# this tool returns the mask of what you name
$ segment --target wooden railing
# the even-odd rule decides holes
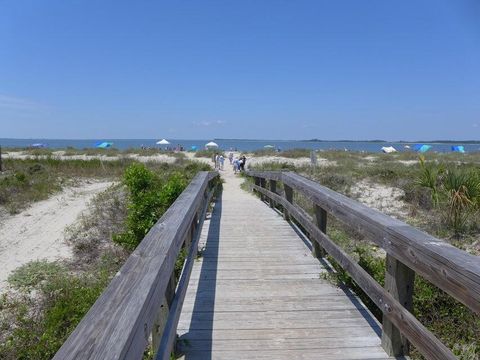
[[[382,345],[390,356],[408,355],[408,342],[412,343],[427,359],[457,359],[453,353],[412,315],[412,300],[415,274],[420,275],[455,298],[476,313],[480,313],[480,258],[469,254],[398,220],[394,219],[292,172],[264,171],[247,171],[247,175],[255,179],[254,190],[258,192],[263,200],[269,200],[271,206],[282,205],[285,219],[294,218],[308,233],[312,241],[314,255],[322,258],[326,252],[348,273],[383,313]],[[327,235],[327,213],[359,232],[386,251],[386,272],[384,288],[378,283]],[[294,202],[293,191],[300,193],[313,202],[315,213],[314,219]],[[277,190],[277,182],[282,182],[284,191],[280,196]]]
[[[151,334],[153,347],[156,352],[156,359],[169,359],[175,341],[178,322],[193,264],[196,256],[199,238],[204,218],[215,189],[217,173],[200,172],[148,233],[112,280],[108,286],[57,353],[54,358],[60,360],[77,359],[141,359],[147,346]],[[189,252],[177,285],[174,272],[175,262],[183,246]]]

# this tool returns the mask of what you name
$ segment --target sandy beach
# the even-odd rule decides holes
[[[65,228],[74,223],[84,210],[91,199],[97,194],[105,190],[114,183],[111,182],[85,182],[75,187],[70,187],[46,200],[35,203],[29,208],[16,215],[2,217],[0,221],[0,263],[2,267],[0,274],[0,292],[4,290],[7,285],[6,280],[13,270],[22,265],[35,260],[52,260],[65,259],[71,257],[70,247],[64,241],[64,234]]]

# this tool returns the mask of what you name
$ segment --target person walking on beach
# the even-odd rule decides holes
[[[239,170],[239,159],[235,157],[233,161],[233,166],[234,174],[237,174]]]
[[[219,158],[219,168],[220,170],[224,170],[224,163],[225,159],[223,155],[220,155]]]
[[[231,166],[232,165],[233,159],[233,154],[231,151],[228,156],[228,158],[230,162]]]
[[[218,153],[216,154],[215,155],[215,169],[219,169],[219,157]]]

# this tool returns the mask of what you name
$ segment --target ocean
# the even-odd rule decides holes
[[[239,151],[249,151],[261,149],[266,145],[270,145],[281,150],[286,150],[296,148],[302,148],[316,150],[339,150],[373,152],[381,152],[382,146],[392,146],[401,152],[408,143],[388,142],[337,141],[302,141],[280,140],[259,140],[213,139],[219,146],[223,150],[237,149]],[[54,149],[71,147],[77,149],[92,148],[100,141],[105,141],[112,142],[114,147],[122,150],[130,148],[151,147],[160,147],[156,143],[157,139],[91,139],[79,140],[57,139],[0,139],[0,146],[7,147],[28,147],[36,143],[46,144],[47,147]],[[433,146],[430,151],[443,152],[451,152],[451,145],[463,145],[466,152],[475,152],[480,151],[480,144],[444,143],[427,143],[423,143]],[[194,146],[201,150],[211,139],[188,140],[182,139],[169,139],[172,148],[181,145],[187,150]]]

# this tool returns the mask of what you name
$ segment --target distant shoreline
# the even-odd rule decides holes
[[[480,144],[480,140],[401,140],[385,140],[381,139],[361,140],[355,140],[343,139],[339,140],[311,139],[301,139],[297,140],[285,139],[250,139],[228,138],[213,138],[214,141],[234,141],[257,142],[295,142],[340,143],[386,143],[409,144],[421,143],[432,144],[463,144],[476,145]],[[57,141],[102,141],[106,140],[129,141],[140,141],[149,142],[155,139],[133,138],[90,138],[92,139],[84,138],[80,139],[64,138],[46,138],[42,137],[36,138],[23,138],[7,137],[5,138],[0,138],[0,143],[5,140],[10,141]],[[177,139],[171,138],[171,142],[184,141],[189,141],[208,142],[210,139]]]

